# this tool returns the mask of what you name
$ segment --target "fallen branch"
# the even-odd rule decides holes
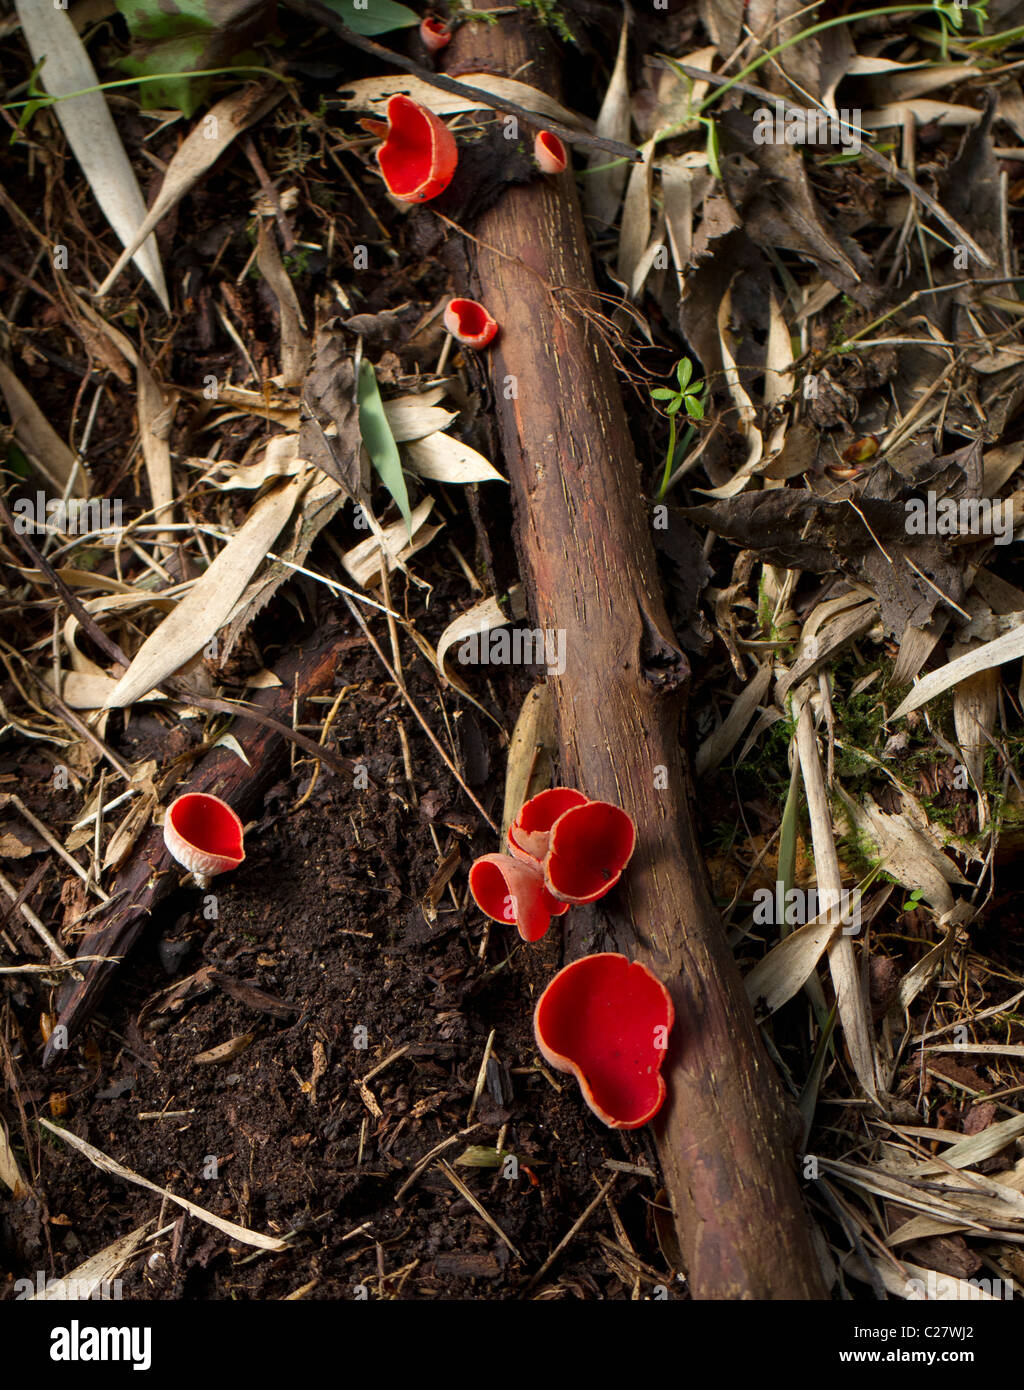
[[[824,1288],[796,1175],[791,1118],[765,1051],[710,892],[699,847],[689,773],[681,753],[683,702],[690,669],[665,616],[646,504],[611,354],[597,329],[575,306],[594,302],[595,291],[586,239],[571,174],[511,187],[476,223],[471,290],[502,326],[492,362],[498,423],[516,507],[521,568],[538,626],[566,632],[564,674],[553,680],[558,715],[563,778],[592,796],[617,802],[635,818],[639,845],[621,891],[570,918],[566,956],[613,948],[649,965],[672,991],[677,1020],[665,1066],[670,1099],[653,1127],[691,1293],[696,1299],[823,1298]],[[462,26],[452,45],[460,65],[511,74],[557,96],[560,68],[552,39],[517,19],[494,27]]]

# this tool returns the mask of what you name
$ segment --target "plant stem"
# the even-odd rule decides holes
[[[669,418],[670,432],[665,464],[662,480],[657,496],[658,502],[662,499],[667,489],[672,470],[675,452],[676,432],[676,417],[673,413]]]

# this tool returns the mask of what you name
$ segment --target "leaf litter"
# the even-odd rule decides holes
[[[703,418],[689,420],[652,516],[676,620],[695,656],[691,716],[711,875],[752,998],[821,1166],[811,1201],[829,1244],[840,1297],[914,1296],[912,1281],[942,1275],[962,1297],[981,1268],[1021,1281],[1020,1066],[1024,927],[1016,901],[1024,824],[1020,772],[1024,594],[1017,565],[1024,314],[1016,296],[1023,113],[1012,34],[987,44],[892,20],[888,29],[847,20],[725,84],[806,22],[794,3],[712,6],[672,45],[642,16],[604,26],[605,79],[579,113],[523,83],[463,72],[464,80],[552,119],[644,150],[633,170],[592,153],[580,178],[617,344],[651,499],[663,474],[665,420],[643,403],[687,360],[708,386]],[[94,94],[121,198],[116,245],[89,209],[103,179],[86,156],[47,191],[80,258],[66,283],[39,264],[39,248],[17,219],[2,253],[26,280],[4,280],[8,470],[33,490],[131,499],[128,519],[78,535],[43,525],[33,537],[85,614],[69,619],[44,571],[4,539],[20,641],[2,649],[5,742],[42,789],[65,766],[68,791],[34,801],[92,884],[108,887],[183,772],[210,746],[233,758],[231,720],[200,701],[268,689],[286,630],[341,623],[344,659],[335,687],[295,718],[295,730],[363,754],[383,798],[359,813],[297,748],[257,823],[260,862],[331,939],[318,899],[349,894],[337,979],[383,948],[412,1000],[425,951],[445,997],[426,1032],[367,986],[395,1033],[355,1068],[329,1040],[276,1034],[235,989],[223,1019],[206,980],[167,978],[155,960],[137,965],[156,1008],[121,1009],[137,1060],[129,1063],[101,1029],[86,1038],[109,1082],[156,1087],[150,1055],[173,1067],[269,1067],[311,1107],[311,1119],[275,1135],[278,1169],[297,1176],[304,1146],[335,1156],[339,1199],[398,1167],[417,1176],[417,1214],[448,1212],[452,1181],[423,1122],[444,1114],[442,1145],[460,1140],[481,1046],[496,1024],[461,988],[492,989],[514,1011],[489,931],[466,915],[461,869],[481,828],[451,769],[502,816],[556,774],[542,672],[470,671],[454,658],[460,638],[522,621],[502,473],[473,363],[443,358],[444,269],[415,261],[413,231],[390,216],[355,116],[406,90],[472,132],[474,101],[357,66],[332,73],[337,99],[326,114],[297,86],[247,84],[205,94],[180,82],[154,94],[187,116]],[[446,1278],[499,1297],[515,1251],[545,1272],[547,1297],[628,1297],[619,1227],[548,1269],[520,1195],[465,1174],[482,1249],[414,1250],[397,1274],[377,1269],[373,1244],[352,1247],[381,1297],[443,1296]],[[591,1204],[528,1118],[549,1105],[578,1156],[602,1146],[535,1067],[530,1041],[510,1028],[486,1053],[471,1155],[514,1156],[580,1213]],[[223,894],[257,924],[242,966],[270,992],[307,990],[339,1037],[352,1021],[267,920],[261,896],[233,886]],[[766,96],[790,108],[861,109],[863,146],[759,143],[757,111]],[[39,1166],[12,1111],[0,1129],[0,1174],[9,1187],[82,1180],[54,1150]],[[71,949],[84,917],[56,864],[40,886],[24,870],[45,848],[11,862],[36,909],[63,912]],[[141,1197],[121,1228],[91,1227],[98,1268],[128,1268],[153,1203]],[[4,1008],[25,1019],[49,1014],[55,983],[42,973],[6,977]],[[294,1209],[279,1195],[228,1224],[232,1238],[291,1228]],[[145,1154],[137,1131],[154,1123],[92,1096],[81,1107],[130,1139],[117,1152]],[[60,142],[61,102],[25,122],[16,176],[32,187],[23,147]],[[161,320],[156,228],[162,257],[183,270],[174,323]],[[198,947],[187,914],[160,934],[163,960]],[[220,970],[236,955],[229,930],[213,924],[199,949]],[[757,911],[780,884],[805,896],[792,917]],[[314,893],[286,867],[327,844]],[[270,202],[236,138],[250,131],[276,196]],[[608,1159],[647,1173],[655,1160],[640,1139]],[[46,948],[28,934],[9,963],[46,967]],[[366,282],[348,273],[353,246],[381,251]],[[83,1144],[81,1156],[126,1182],[139,1175]],[[373,1207],[375,1238],[399,1231],[382,1202]],[[187,1258],[232,1262],[191,1234]],[[183,1016],[200,1026],[203,1047],[180,1045]],[[336,1123],[312,1111],[332,1080]],[[156,296],[121,270],[152,245],[140,268]],[[651,1262],[665,1261],[634,1221],[631,1234]],[[984,90],[997,63],[1007,64],[997,103]],[[409,707],[427,720],[449,763],[423,737]],[[851,901],[862,909],[857,933],[835,911]],[[323,1283],[328,1296],[348,1286],[340,1264]],[[160,168],[148,217],[138,189]],[[113,788],[105,748],[131,775]]]

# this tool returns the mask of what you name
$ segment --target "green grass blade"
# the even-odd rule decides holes
[[[411,510],[399,452],[385,414],[374,370],[371,364],[364,358],[360,363],[357,391],[359,426],[362,440],[373,465],[401,512],[411,540]]]

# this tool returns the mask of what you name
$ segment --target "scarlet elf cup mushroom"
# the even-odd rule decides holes
[[[470,299],[457,298],[450,301],[444,312],[444,324],[447,331],[461,344],[477,349],[487,346],[495,337],[498,331],[498,325],[482,304]]]
[[[404,202],[419,203],[438,196],[450,183],[457,167],[458,153],[455,140],[445,123],[434,113],[405,95],[396,94],[387,103],[387,136],[377,151],[376,158],[388,190],[394,197]]]
[[[635,1129],[649,1122],[662,1106],[667,1092],[661,1069],[674,1019],[674,1008],[666,986],[645,966],[614,952],[586,956],[564,967],[547,986],[535,1009],[534,1028],[538,1048],[552,1068],[575,1075],[587,1105],[603,1123],[614,1129]]]
[[[431,16],[422,19],[419,29],[420,39],[426,49],[432,53],[439,51],[451,41],[452,33],[443,22]]]
[[[245,858],[243,843],[244,827],[234,810],[218,796],[201,793],[186,793],[176,799],[167,809],[164,822],[164,842],[172,857],[192,874],[197,886],[205,889],[213,877],[238,866]]]
[[[541,130],[534,138],[534,156],[539,169],[546,174],[558,174],[566,169],[568,162],[565,146],[561,139],[551,131]]]
[[[514,922],[524,940],[537,941],[547,932],[551,916],[563,916],[570,904],[595,901],[616,885],[635,847],[635,828],[629,815],[610,803],[590,801],[584,794],[570,788],[556,786],[526,801],[507,833],[511,854],[488,854],[473,862],[468,883],[478,907],[494,920]]]

